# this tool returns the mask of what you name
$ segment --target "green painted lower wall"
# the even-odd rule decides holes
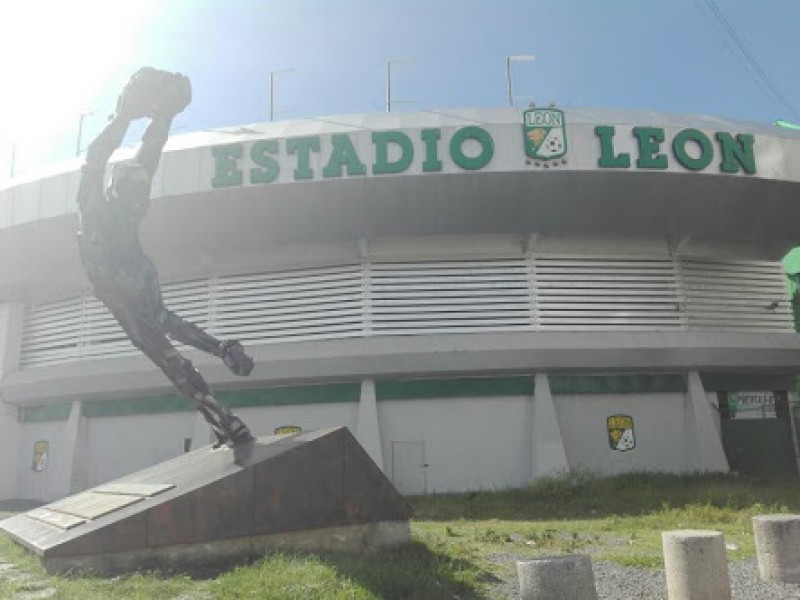
[[[530,376],[519,376],[517,377],[496,377],[441,379],[379,380],[375,382],[376,399],[380,401],[393,400],[437,399],[463,397],[486,397],[532,395],[534,390],[534,379]]]
[[[498,377],[472,377],[435,379],[377,380],[375,384],[377,401],[523,396],[534,396],[534,375]],[[549,375],[550,386],[552,395],[592,394],[597,395],[687,393],[687,377],[681,374],[617,374],[613,375]],[[293,405],[339,403],[358,403],[360,396],[360,382],[342,382],[318,385],[292,386],[244,390],[219,391],[216,396],[230,408],[240,408]],[[179,395],[157,396],[83,401],[81,414],[90,418],[194,411],[194,403]],[[744,376],[703,374],[702,379],[707,391],[730,391],[794,389],[794,378],[787,376]],[[19,412],[19,420],[25,422],[63,421],[69,417],[70,402],[53,405],[21,408]]]
[[[553,375],[549,376],[551,395],[594,394],[675,393],[687,393],[687,381],[686,376],[678,374],[658,374],[654,375],[642,374],[632,375]]]
[[[70,413],[72,402],[62,403],[42,406],[24,407],[19,409],[18,414],[18,420],[22,422],[34,423],[43,422],[66,421]]]
[[[704,387],[708,392],[723,391],[766,391],[785,390],[790,391],[795,389],[795,376],[779,374],[774,375],[742,374],[716,374],[702,373],[701,378]]]
[[[348,382],[315,386],[283,387],[248,390],[231,390],[218,392],[216,396],[221,402],[232,408],[351,402],[358,402],[360,395],[360,383]],[[165,396],[84,401],[82,414],[87,417],[126,416],[136,414],[154,414],[191,411],[195,409],[193,402],[185,397],[177,395]]]

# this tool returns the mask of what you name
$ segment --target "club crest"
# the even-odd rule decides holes
[[[40,472],[47,469],[49,458],[49,442],[45,440],[39,440],[34,443],[34,447],[32,465],[32,470],[36,472]]]
[[[299,426],[295,425],[285,425],[276,427],[274,431],[275,435],[287,435],[297,433],[301,433],[303,429]]]
[[[628,415],[612,415],[607,418],[608,439],[611,449],[623,452],[634,449],[636,444],[634,428],[634,421],[632,417]]]
[[[533,108],[523,111],[523,130],[524,144],[526,155],[531,159],[547,161],[557,159],[566,155],[567,149],[567,140],[564,115],[563,111],[553,108]]]

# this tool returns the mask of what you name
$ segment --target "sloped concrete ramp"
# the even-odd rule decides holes
[[[22,545],[40,557],[50,572],[76,570],[112,573],[141,569],[188,569],[232,563],[261,555],[270,548],[315,551],[369,551],[397,546],[408,541],[410,507],[345,427],[287,435],[262,437],[237,449],[205,447],[89,490],[2,521],[0,527]]]

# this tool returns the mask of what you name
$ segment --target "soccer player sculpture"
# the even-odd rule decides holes
[[[80,256],[95,294],[111,312],[134,345],[162,370],[180,392],[191,398],[217,437],[217,445],[237,446],[253,439],[244,423],[214,397],[208,385],[194,366],[173,347],[170,338],[219,357],[235,375],[248,376],[254,363],[237,340],[220,341],[165,307],[155,266],[145,253],[138,236],[139,225],[149,205],[151,185],[173,118],[185,109],[191,100],[191,84],[186,76],[144,67],[132,76],[119,98],[115,114],[89,147],[82,171],[78,195],[81,226],[78,237]],[[109,189],[104,189],[104,173],[111,155],[121,144],[130,122],[148,117],[150,121],[134,160],[113,165]]]

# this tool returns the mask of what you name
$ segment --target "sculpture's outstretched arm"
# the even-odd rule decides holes
[[[114,151],[120,147],[130,122],[128,117],[115,114],[98,136],[89,146],[86,157],[86,161],[83,167],[77,198],[79,209],[83,212],[93,205],[103,200],[103,177],[108,162]]]
[[[152,178],[158,166],[163,149],[168,137],[172,121],[172,117],[167,117],[157,116],[152,119],[143,136],[141,145],[135,157],[135,161],[146,169]]]
[[[156,170],[165,144],[167,140],[172,120],[187,107],[191,100],[191,85],[188,78],[179,74],[173,74],[154,71],[150,69],[142,69],[134,78],[142,89],[158,90],[158,95],[153,91],[149,92],[152,98],[144,113],[152,118],[151,122],[143,136],[141,146],[136,155],[136,162],[145,167],[152,178]],[[145,104],[143,100],[138,100],[141,105]]]

